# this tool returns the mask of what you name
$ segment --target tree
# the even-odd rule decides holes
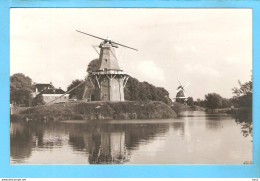
[[[231,90],[233,90],[233,94],[236,94],[234,95],[238,97],[241,96],[248,95],[252,95],[252,81],[253,80],[249,81],[243,84],[239,81],[238,82],[240,86],[241,87],[237,88],[236,87]]]
[[[230,108],[231,106],[232,105],[230,100],[225,98],[222,98],[222,108]]]
[[[205,96],[206,104],[208,108],[213,109],[220,108],[222,105],[222,100],[223,98],[218,94],[214,93],[210,93],[206,95]]]
[[[156,101],[161,101],[169,105],[173,104],[172,103],[170,98],[169,97],[169,92],[163,88],[161,87],[155,87],[154,85],[150,84],[147,82],[140,82],[136,79],[132,77],[131,76],[128,80],[128,81],[124,90],[125,95],[125,99],[131,101],[145,101],[149,100]]]
[[[11,91],[16,90],[26,90],[31,91],[33,90],[32,79],[30,77],[23,75],[25,74],[19,73],[15,73],[17,74],[13,74],[10,78],[10,89]]]
[[[17,74],[13,74],[10,78],[10,102],[16,105],[20,105],[29,106],[29,103],[30,95],[33,90],[32,79],[29,77],[21,73],[15,73]]]
[[[101,65],[101,61],[99,59],[95,59],[91,61],[88,65],[87,72],[90,73],[93,71],[95,71],[99,69]]]
[[[83,82],[84,80],[75,79],[77,80],[73,80],[71,84],[68,86],[67,91],[69,91],[77,86],[82,83],[83,83],[83,84],[78,87],[77,88],[73,90],[69,93],[71,95],[68,97],[72,98],[75,97],[79,100],[82,100],[85,88],[85,84]]]
[[[246,81],[243,85],[239,80],[238,82],[240,87],[238,88],[236,88],[236,87],[232,89],[233,93],[234,95],[235,93],[234,99],[235,103],[240,107],[252,108],[252,80],[247,82]]]
[[[194,105],[194,102],[192,97],[188,97],[187,104],[187,105],[192,106]]]
[[[206,101],[204,100],[198,99],[194,102],[194,106],[195,105],[202,107],[206,107]]]
[[[137,101],[140,100],[139,95],[139,90],[138,92],[139,86],[139,81],[137,79],[130,77],[129,77],[128,81],[125,88],[124,87],[125,98],[126,100],[135,101],[133,100]]]
[[[251,81],[245,82],[243,85],[239,80],[238,82],[240,87],[238,88],[236,87],[232,89],[235,95],[232,99],[237,108],[238,107],[240,108],[236,110],[233,113],[233,115],[237,122],[242,125],[242,131],[244,136],[252,135],[252,75],[251,77]]]

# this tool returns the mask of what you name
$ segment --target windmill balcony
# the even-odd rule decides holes
[[[130,75],[130,74],[122,70],[115,70],[111,69],[107,70],[109,69],[103,69],[105,70],[94,71],[90,73],[93,75],[112,75],[110,74],[115,75]]]

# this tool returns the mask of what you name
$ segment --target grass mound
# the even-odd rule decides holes
[[[161,119],[177,117],[177,115],[174,110],[164,103],[159,101],[136,102],[128,101],[123,102],[83,102],[73,103],[55,104],[46,106],[29,108],[25,110],[21,111],[17,114],[11,115],[11,121],[20,120],[25,120],[29,121],[31,120],[48,121],[71,120],[94,120],[109,119],[107,120],[116,119]]]

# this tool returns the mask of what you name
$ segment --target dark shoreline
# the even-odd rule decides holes
[[[52,121],[75,120],[117,120],[140,119],[162,119],[173,118],[177,117],[177,113],[168,105],[160,101],[147,101],[143,102],[129,101],[123,102],[75,102],[59,104],[54,104],[45,106],[26,108],[17,109],[10,117],[10,121]]]

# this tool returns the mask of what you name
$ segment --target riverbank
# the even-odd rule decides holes
[[[244,110],[244,108],[227,108],[211,109],[202,107],[194,105],[194,106],[185,105],[181,103],[175,102],[174,101],[172,108],[178,115],[180,112],[189,111],[204,111],[208,113],[220,113],[235,114],[239,114],[237,113],[241,110]]]
[[[215,109],[211,109],[207,108],[205,111],[209,113],[224,113],[231,114],[236,110],[238,110],[238,108],[227,108]]]
[[[193,106],[185,105],[181,103],[175,102],[173,102],[172,109],[178,114],[182,113],[180,112],[189,111],[205,111],[206,109],[202,107],[196,106],[195,105]]]
[[[54,104],[45,106],[28,108],[24,110],[17,110],[15,114],[11,115],[11,121],[20,121],[24,120],[29,121],[51,121],[74,120],[109,120],[114,119],[114,120],[137,119],[164,119],[177,117],[176,112],[169,106],[162,102],[158,101],[137,102],[133,101],[127,101],[123,102],[79,102],[58,104]]]

